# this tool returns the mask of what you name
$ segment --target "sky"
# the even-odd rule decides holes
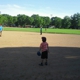
[[[66,16],[70,16],[75,14],[76,13],[80,13],[80,0],[0,0],[0,13],[3,14],[8,14],[12,16],[17,16],[19,14],[24,14],[30,16],[34,14],[39,14],[37,15],[42,16],[55,17],[55,16],[63,18]]]

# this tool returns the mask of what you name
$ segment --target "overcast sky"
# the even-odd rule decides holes
[[[0,0],[0,8],[1,14],[8,14],[13,16],[17,16],[19,14],[24,14],[30,16],[34,14],[39,14],[39,16],[47,16],[51,17],[55,16],[63,18],[65,16],[70,16],[76,13],[80,13],[80,0]]]

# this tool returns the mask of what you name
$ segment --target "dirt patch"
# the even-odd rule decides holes
[[[60,34],[51,34],[43,33],[43,35],[38,34],[40,33],[23,32],[5,31],[4,30],[1,38],[0,36],[0,80],[80,80],[80,35],[76,35]],[[40,43],[41,43],[41,37],[43,36],[47,37],[47,42],[49,43],[50,51],[48,61],[48,66],[44,65],[45,66],[40,66],[37,64],[39,64],[41,60],[39,56],[36,55],[37,50],[38,51]]]
[[[35,33],[31,32],[33,33],[29,32],[16,32],[12,31],[14,32],[10,31],[3,31],[2,37],[0,37],[0,47],[19,47],[22,46],[20,47],[25,46],[29,47],[27,46],[32,47],[39,47],[39,46],[41,42],[41,37],[44,36],[47,38],[47,42],[49,43],[49,46],[55,46],[70,47],[80,47],[80,35],[75,35],[61,34],[51,34],[43,33],[43,35],[38,34],[40,33]]]

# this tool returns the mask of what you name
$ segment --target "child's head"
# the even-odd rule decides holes
[[[46,42],[46,37],[42,37],[42,41],[45,42]]]

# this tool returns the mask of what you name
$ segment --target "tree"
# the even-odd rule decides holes
[[[57,28],[61,28],[62,24],[62,19],[58,17],[52,17],[51,20],[51,25],[53,25]]]
[[[71,20],[70,17],[67,16],[66,15],[62,21],[62,28],[68,28],[66,29],[70,28],[71,24]]]
[[[46,27],[50,25],[51,19],[48,17],[42,17],[43,21],[43,23],[42,23],[44,27]]]
[[[3,24],[1,25],[6,26],[8,21],[7,16],[9,15],[4,14],[6,15],[3,14],[1,15],[0,16],[0,24]]]
[[[13,17],[9,15],[7,17],[7,25],[11,27],[12,27],[13,21]]]
[[[42,26],[43,20],[39,15],[32,15],[31,17],[33,18],[33,22],[32,25],[36,27],[38,27]]]
[[[26,16],[26,25],[32,25],[33,21],[33,18],[28,16]]]
[[[2,24],[2,15],[0,15],[0,24]]]
[[[80,13],[77,13],[72,16],[71,17],[71,28],[75,29],[79,29],[80,27]]]
[[[13,16],[13,26],[17,26],[17,23],[16,25],[17,21],[17,16]]]
[[[12,26],[13,22],[13,17],[7,14],[2,14],[2,24],[6,26]]]

